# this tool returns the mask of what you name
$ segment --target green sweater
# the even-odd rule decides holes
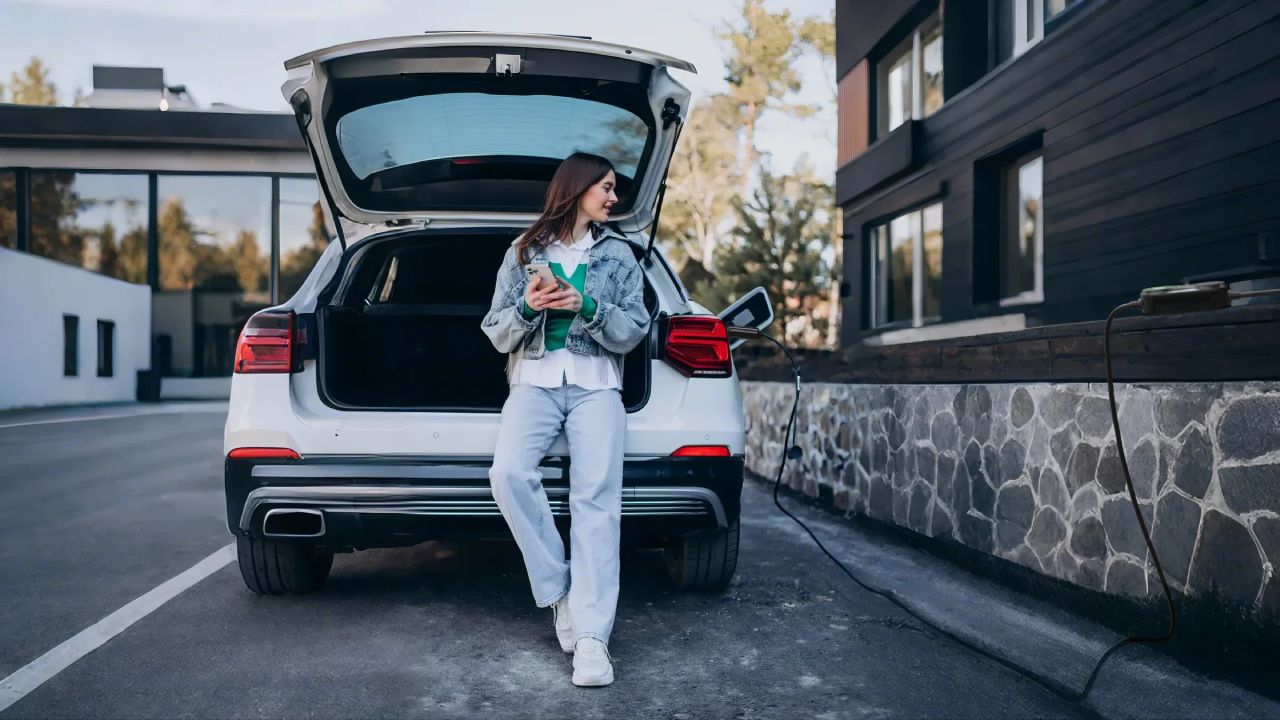
[[[548,352],[566,347],[565,341],[575,313],[567,310],[547,309],[545,347]],[[549,263],[553,274],[566,280],[583,295],[582,308],[577,312],[587,321],[593,320],[597,307],[597,301],[584,293],[585,282],[588,263],[584,261],[579,263],[572,276],[566,276],[560,263]],[[531,319],[537,314],[522,300],[521,313],[527,319]]]

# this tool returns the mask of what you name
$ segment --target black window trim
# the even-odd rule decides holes
[[[913,318],[876,324],[872,305],[867,300],[867,293],[871,292],[872,255],[871,251],[872,233],[875,229],[886,225],[896,218],[916,212],[920,212],[933,205],[939,205],[943,213],[943,243],[945,249],[945,201],[947,195],[945,191],[927,198],[905,205],[896,210],[878,215],[864,222],[861,227],[862,245],[861,253],[863,262],[863,297],[859,299],[864,309],[864,332],[874,334],[892,330],[924,327],[942,322],[945,310],[939,297],[939,315],[922,315],[919,326],[915,324],[913,306]]]
[[[122,175],[140,175],[148,179],[148,211],[147,224],[148,246],[147,278],[153,292],[159,290],[159,252],[157,196],[155,190],[161,177],[170,176],[232,177],[258,177],[267,179],[271,182],[273,198],[269,265],[271,302],[277,304],[278,241],[279,237],[278,184],[281,179],[300,179],[321,182],[316,173],[305,173],[241,171],[157,170],[32,166],[0,165],[0,173],[11,172],[15,174],[15,190],[17,198],[16,237],[15,250],[30,254],[31,225],[30,188],[32,174],[62,172],[76,174]]]
[[[1020,300],[1008,300],[1001,298],[1000,283],[1001,268],[1000,264],[1001,250],[1005,239],[1003,214],[1006,198],[1003,178],[1008,169],[1035,156],[1042,157],[1042,201],[1045,183],[1044,150],[1044,129],[1038,128],[975,160],[972,165],[973,183],[971,222],[973,241],[971,262],[975,272],[970,279],[973,308],[981,315],[1010,312],[1017,309],[1043,304],[1043,285],[1040,299],[1024,298]],[[995,277],[977,277],[977,269],[989,266],[995,268]],[[995,239],[986,243],[979,241],[984,237]]]

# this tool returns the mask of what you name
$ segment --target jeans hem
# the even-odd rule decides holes
[[[537,607],[542,608],[550,607],[568,594],[568,587],[552,596],[551,600],[543,601],[534,600]]]
[[[584,638],[591,638],[599,641],[607,646],[608,642],[607,638],[595,633],[587,632],[580,632],[575,635],[574,640],[575,645],[580,640]]]

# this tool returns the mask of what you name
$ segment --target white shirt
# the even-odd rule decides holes
[[[517,352],[517,359],[512,375],[511,384],[523,383],[546,388],[557,388],[567,384],[573,384],[588,390],[621,389],[621,382],[613,363],[605,355],[591,356],[574,353],[565,347],[545,353],[541,359],[525,359],[522,353]],[[557,239],[546,247],[548,262],[560,263],[566,275],[572,276],[580,263],[586,261],[587,251],[596,243],[593,235],[589,230],[584,237],[569,247]]]

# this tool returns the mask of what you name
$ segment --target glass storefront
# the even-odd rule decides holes
[[[267,177],[233,176],[163,175],[158,178],[157,232],[159,251],[159,289],[153,301],[154,366],[162,375],[199,376],[230,375],[237,335],[250,315],[270,305],[271,179]]]
[[[147,278],[148,177],[143,174],[114,174],[58,171],[54,172],[32,171],[30,175],[30,251],[35,254],[133,283],[145,283]]]
[[[322,210],[319,185],[313,178],[279,178],[279,275],[277,299],[281,302],[288,300],[297,291],[328,245],[330,238]]]
[[[16,174],[12,172],[0,171],[0,247],[15,249],[17,245],[17,207]]]
[[[313,177],[297,176],[167,174],[0,168],[0,248],[24,248],[34,254],[132,283],[154,285],[152,308],[152,368],[167,376],[202,377],[230,375],[236,340],[248,316],[275,303],[286,300],[298,290],[332,237],[321,208],[319,185]],[[28,188],[30,204],[25,226],[19,222],[21,188]],[[272,279],[272,247],[278,239],[280,273]],[[24,242],[19,242],[19,226],[31,229]],[[149,206],[153,181],[156,206]],[[156,257],[155,266],[149,268],[149,257]]]

